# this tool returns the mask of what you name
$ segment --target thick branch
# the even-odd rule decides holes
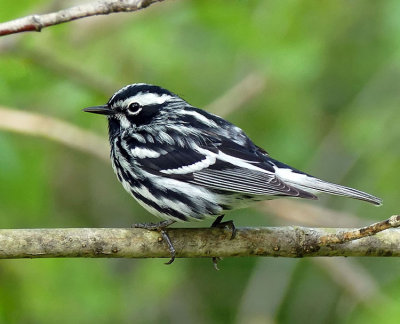
[[[384,229],[373,223],[366,232],[355,229],[317,228],[296,227],[242,228],[238,229],[236,237],[230,241],[231,231],[227,229],[210,228],[196,229],[171,228],[167,230],[177,252],[177,257],[204,257],[217,256],[221,257],[244,256],[270,256],[293,257],[318,256],[400,256],[400,230],[389,229],[371,236],[362,236],[372,234],[371,230],[378,231]],[[143,258],[170,257],[168,249],[158,232],[139,229],[95,229],[83,228],[81,229],[6,229],[0,230],[0,258],[6,259],[17,258],[81,257]],[[358,239],[353,235],[352,240],[344,243],[339,243],[343,233],[354,233],[358,231]],[[400,226],[400,216],[392,216],[389,227]],[[336,244],[323,238],[337,236]]]
[[[6,22],[0,24],[0,36],[27,31],[41,31],[42,28],[86,17],[97,15],[105,15],[117,12],[130,12],[139,10],[145,8],[154,3],[164,1],[162,0],[106,0],[102,1],[98,1],[76,6],[53,13],[38,15],[32,15]]]

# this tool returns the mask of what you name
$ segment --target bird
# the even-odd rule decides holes
[[[137,224],[133,226],[153,230],[159,230],[171,253],[170,265],[175,259],[175,250],[165,228],[176,222],[199,220],[210,218],[214,220],[212,227],[232,226],[232,239],[236,230],[232,221],[222,222],[225,213],[231,210],[245,207],[254,202],[282,197],[291,197],[315,200],[320,192],[362,200],[379,206],[383,203],[380,198],[358,190],[322,180],[279,161],[271,157],[267,151],[253,143],[241,128],[216,115],[195,107],[176,94],[159,86],[142,83],[135,83],[126,86],[114,93],[105,105],[86,107],[83,111],[106,116],[108,121],[108,132],[111,149],[110,154],[112,168],[125,190],[135,198],[137,202],[154,215],[164,220],[157,223]],[[212,259],[216,266],[216,258]]]

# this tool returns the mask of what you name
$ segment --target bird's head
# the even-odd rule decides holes
[[[167,90],[158,86],[141,83],[137,83],[126,86],[115,93],[105,105],[90,107],[83,109],[83,111],[93,113],[106,115],[109,122],[110,131],[117,129],[121,130],[132,127],[149,124],[157,120],[160,122],[160,115],[167,115],[161,113],[170,108],[175,103],[186,104],[186,102],[178,96]],[[163,117],[168,119],[168,116]]]

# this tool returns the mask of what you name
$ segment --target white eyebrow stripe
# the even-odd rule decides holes
[[[136,102],[140,105],[159,104],[161,104],[173,98],[173,97],[167,94],[157,95],[159,94],[151,93],[144,93],[140,92],[134,96],[129,98],[123,103],[126,107],[130,104],[134,102]]]

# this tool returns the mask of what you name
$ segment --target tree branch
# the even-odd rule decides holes
[[[205,257],[216,256],[221,257],[244,256],[270,256],[293,257],[320,256],[400,256],[400,231],[388,228],[400,226],[400,216],[392,216],[389,220],[371,225],[361,229],[313,228],[289,226],[284,227],[254,228],[239,228],[234,239],[230,240],[231,233],[230,229],[208,228],[201,229],[197,228],[171,228],[167,230],[177,252],[177,257]],[[79,229],[0,229],[0,259],[23,258],[78,257],[133,258],[141,258],[170,257],[169,250],[158,232],[134,228],[130,229],[104,228],[97,229],[83,228]],[[352,233],[349,237],[345,233]]]
[[[40,32],[42,28],[63,23],[82,18],[98,15],[106,15],[117,12],[128,12],[137,11],[147,7],[156,2],[160,2],[164,0],[104,0],[89,3],[77,6],[51,13],[39,15],[32,15],[6,22],[0,24],[0,36],[29,31],[35,31]]]

